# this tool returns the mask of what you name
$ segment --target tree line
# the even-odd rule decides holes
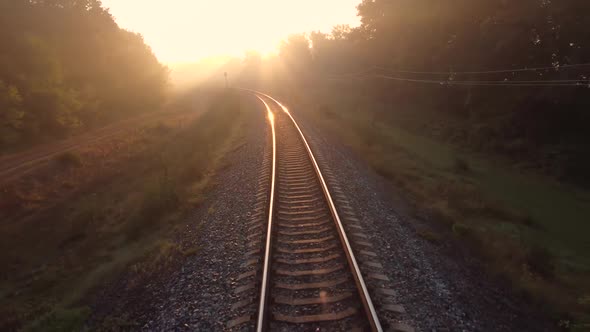
[[[77,130],[82,130],[107,123],[119,118],[153,110],[163,101],[168,75],[168,69],[159,63],[149,47],[145,44],[141,35],[121,29],[99,0],[0,0],[0,42],[2,46],[0,53],[0,150],[63,136]]]
[[[314,32],[310,34],[290,36],[280,47],[279,59],[283,66],[282,78],[274,81],[298,84],[301,89],[313,90],[329,84],[344,93],[358,94],[383,106],[376,114],[379,121],[390,121],[395,110],[409,106],[417,112],[422,108],[433,109],[449,118],[461,118],[463,126],[451,126],[455,121],[442,122],[447,129],[449,139],[465,143],[478,150],[488,150],[518,156],[529,155],[536,158],[552,158],[561,175],[581,178],[590,164],[587,142],[590,138],[589,123],[590,66],[569,66],[590,63],[590,2],[583,0],[521,0],[517,1],[495,0],[452,0],[443,2],[431,0],[363,0],[357,8],[361,23],[360,27],[337,26],[329,33]],[[447,83],[458,82],[499,82],[499,86],[483,86],[469,83],[457,86]],[[506,83],[525,81],[538,86],[511,86]],[[367,68],[382,68],[367,75]],[[541,70],[525,70],[534,67],[548,67]],[[568,87],[554,87],[566,82]],[[394,80],[381,78],[392,75]]]

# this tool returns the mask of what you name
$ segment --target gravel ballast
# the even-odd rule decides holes
[[[232,319],[231,306],[234,302],[235,276],[239,274],[244,255],[246,227],[245,222],[251,213],[255,198],[254,194],[262,162],[268,127],[264,112],[253,98],[245,98],[246,128],[243,140],[234,151],[230,151],[221,163],[226,166],[215,177],[216,186],[201,205],[187,220],[173,240],[183,248],[197,248],[197,252],[187,257],[177,257],[179,263],[140,285],[131,285],[134,272],[128,271],[102,291],[92,308],[95,313],[90,323],[98,326],[123,325],[135,330],[166,331],[224,331],[226,322]]]

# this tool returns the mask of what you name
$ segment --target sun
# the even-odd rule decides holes
[[[339,24],[357,25],[356,6],[361,0],[296,0],[291,1],[261,0],[244,1],[240,0],[169,0],[165,1],[125,0],[102,0],[103,5],[108,9],[121,27],[141,34],[160,60],[167,63],[195,61],[202,58],[225,55],[242,56],[248,50],[253,50],[263,55],[276,54],[279,42],[291,34],[309,32],[318,30],[329,32],[334,25]]]

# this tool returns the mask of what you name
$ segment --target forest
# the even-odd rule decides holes
[[[144,42],[142,36],[119,28],[113,18],[98,0],[1,0],[0,5],[0,40],[2,44],[0,55],[0,151],[10,151],[25,146],[58,138],[106,124],[115,120],[155,110],[163,102],[168,78],[168,69],[159,63],[149,47]]]
[[[289,99],[322,87],[356,96],[373,105],[358,104],[359,112],[372,112],[376,122],[398,119],[400,109],[410,108],[419,115],[424,109],[436,109],[440,121],[435,129],[427,128],[422,133],[429,135],[436,133],[436,138],[464,145],[474,150],[501,154],[519,159],[534,160],[535,166],[561,179],[589,185],[585,172],[590,165],[587,142],[589,138],[588,123],[590,60],[588,16],[590,2],[577,0],[554,1],[538,0],[509,1],[493,0],[455,0],[438,3],[427,0],[364,0],[357,8],[362,23],[359,27],[335,26],[331,33],[313,32],[309,34],[293,35],[282,43],[278,59],[265,60],[279,69],[270,74],[260,76],[261,59],[253,55],[247,56],[241,81],[282,92]],[[426,126],[433,124],[429,113],[423,121]]]

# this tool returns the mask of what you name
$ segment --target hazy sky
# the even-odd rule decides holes
[[[169,63],[194,61],[205,57],[221,55],[241,55],[247,50],[255,50],[265,53],[272,52],[281,40],[290,34],[318,30],[328,33],[335,24],[359,25],[359,21],[356,15],[356,5],[362,0],[102,0],[104,7],[108,7],[120,26],[126,29],[141,33],[161,61]]]

